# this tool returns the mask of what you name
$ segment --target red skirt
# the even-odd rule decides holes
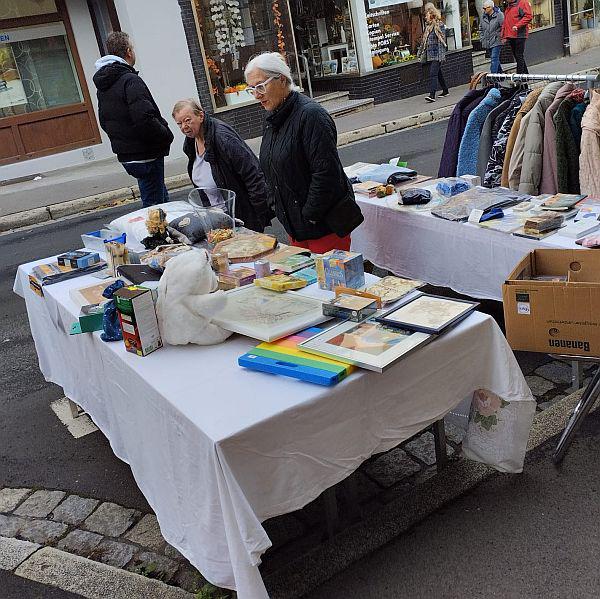
[[[290,245],[309,249],[312,253],[321,254],[334,249],[349,251],[351,243],[351,235],[341,238],[333,233],[317,239],[301,241],[297,241],[290,237],[289,239]]]

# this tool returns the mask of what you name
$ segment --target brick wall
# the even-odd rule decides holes
[[[376,103],[382,103],[423,94],[428,92],[428,67],[416,61],[404,65],[377,70],[365,75],[352,77],[336,77],[313,80],[313,89],[320,92],[349,91],[351,99],[373,97]],[[449,87],[460,85],[468,82],[473,72],[472,56],[471,49],[447,53],[447,60],[442,67],[444,76]]]

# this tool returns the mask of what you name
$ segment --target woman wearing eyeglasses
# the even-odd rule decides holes
[[[352,187],[343,170],[337,150],[337,132],[333,120],[322,106],[297,91],[293,83],[290,70],[280,53],[263,53],[253,58],[244,69],[248,90],[268,112],[260,152],[260,163],[267,180],[274,203],[275,213],[289,235],[291,244],[307,248],[316,253],[322,253],[334,249],[350,250],[350,234],[364,219],[354,197]]]
[[[236,192],[235,216],[244,222],[245,227],[261,233],[270,224],[273,214],[268,204],[268,192],[266,182],[257,158],[251,149],[229,125],[204,113],[199,103],[193,99],[185,99],[176,103],[173,109],[172,115],[180,129],[186,137],[183,148],[184,152],[188,157],[188,174],[194,186],[202,188],[224,188]]]

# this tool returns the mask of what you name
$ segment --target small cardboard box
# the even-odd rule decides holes
[[[78,268],[86,268],[100,262],[100,257],[98,253],[86,251],[77,250],[62,254],[57,257],[58,266],[68,266],[73,269]]]
[[[333,291],[336,286],[340,286],[356,289],[365,285],[364,268],[364,262],[362,254],[340,250],[332,250],[324,254],[315,257],[315,267],[317,272],[318,284],[321,289],[325,289]]]
[[[525,256],[508,277],[503,286],[503,298],[506,333],[509,344],[515,350],[586,356],[600,356],[600,252],[585,250],[551,249],[537,249]],[[533,280],[535,276],[545,280]]]
[[[161,347],[162,343],[151,289],[136,286],[122,287],[114,293],[117,311],[123,334],[124,342],[127,350],[140,356],[145,356]]]

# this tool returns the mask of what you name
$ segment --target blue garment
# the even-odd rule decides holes
[[[436,33],[435,28],[429,33],[425,43],[425,47],[426,57],[428,62],[435,61],[443,62],[446,58],[446,46],[441,42]],[[439,31],[445,40],[446,29],[444,24],[440,22],[438,25]]]
[[[125,286],[124,282],[119,279],[107,287],[104,291],[102,295],[111,300],[105,304],[103,318],[103,331],[101,334],[102,341],[108,342],[121,340],[123,339],[122,330],[119,321],[116,308],[116,303],[113,297],[115,292],[119,289]]]
[[[146,207],[168,202],[169,197],[164,180],[164,157],[161,157],[148,162],[124,162],[122,164],[127,173],[136,178],[138,182],[143,207]]]
[[[492,88],[483,100],[470,114],[463,135],[460,145],[458,156],[458,161],[456,175],[461,176],[467,174],[476,174],[481,130],[488,115],[501,101],[501,92],[496,88]]]
[[[503,73],[500,61],[500,54],[502,49],[502,45],[498,45],[491,48],[490,52],[491,54],[491,62],[490,71],[493,75],[493,73]]]

